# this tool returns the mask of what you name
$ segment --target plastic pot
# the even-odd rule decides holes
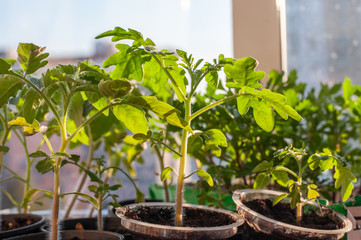
[[[97,219],[95,218],[69,218],[71,219],[66,219],[61,221],[61,228],[64,230],[74,230],[76,229],[75,225],[79,223],[83,226],[84,230],[97,230]],[[103,220],[103,230],[105,231],[117,233],[123,235],[125,240],[131,240],[132,238],[130,233],[128,233],[126,229],[121,225],[121,221],[119,218],[115,217],[104,217]]]
[[[239,226],[243,224],[244,220],[236,213],[226,210],[198,205],[184,204],[183,209],[197,209],[205,211],[211,211],[217,213],[224,214],[234,219],[234,223],[228,225],[213,227],[185,227],[169,226],[158,224],[154,224],[140,221],[129,218],[124,215],[124,212],[130,209],[137,211],[138,207],[144,206],[154,208],[175,208],[175,203],[156,202],[152,203],[142,203],[127,205],[126,207],[116,208],[116,214],[121,220],[121,224],[128,230],[139,236],[144,236],[156,239],[225,239],[229,238],[236,234]]]
[[[4,231],[0,231],[0,239],[7,238],[24,234],[36,232],[39,232],[41,227],[45,224],[45,217],[41,216],[42,215],[28,214],[1,214],[0,217],[1,221],[14,221],[18,219],[20,219],[26,221],[26,219],[30,219],[35,222],[29,225],[9,230]]]
[[[343,222],[344,227],[340,229],[325,230],[302,227],[278,221],[265,216],[254,211],[243,204],[243,201],[248,201],[256,199],[271,199],[272,201],[279,195],[283,194],[283,192],[268,190],[245,189],[243,190],[238,190],[233,193],[233,201],[237,204],[238,212],[255,231],[286,239],[323,239],[327,240],[340,239],[348,232],[352,230],[352,225],[351,221],[341,214],[330,209],[332,219],[337,219]],[[317,206],[316,202],[310,202],[306,205]]]
[[[80,240],[100,240],[98,239],[105,240],[123,240],[124,238],[123,236],[116,233],[108,232],[104,231],[86,230],[65,230],[60,233],[61,237],[62,240],[71,240],[75,239]],[[47,240],[50,233],[46,232],[42,232],[40,233],[35,233],[9,238],[6,240]]]

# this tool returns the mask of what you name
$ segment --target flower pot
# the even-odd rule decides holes
[[[226,239],[231,237],[236,234],[239,226],[244,223],[243,219],[235,213],[230,211],[199,205],[184,204],[183,207],[185,214],[187,217],[187,212],[198,211],[205,214],[214,214],[214,218],[210,219],[202,219],[202,221],[209,220],[214,220],[221,216],[228,219],[231,222],[222,226],[202,227],[181,227],[166,225],[162,225],[158,223],[151,223],[139,220],[136,220],[127,216],[129,212],[139,212],[144,208],[157,211],[164,212],[161,218],[174,219],[175,203],[162,203],[157,202],[153,203],[141,203],[128,205],[125,207],[116,208],[116,214],[121,220],[121,224],[127,229],[137,235],[142,236],[146,236],[150,239]],[[154,215],[152,215],[153,221],[154,219]]]
[[[76,230],[76,226],[78,223],[81,224],[85,231],[86,230],[97,230],[97,219],[95,218],[69,218],[71,219],[66,219],[61,221],[61,229],[64,230]],[[132,239],[130,233],[128,233],[126,229],[121,225],[121,221],[119,218],[115,217],[104,217],[103,220],[103,230],[105,231],[117,233],[123,235],[125,240]]]
[[[251,209],[244,204],[245,201],[249,201],[257,199],[269,199],[272,201],[279,195],[284,193],[282,192],[267,190],[262,190],[247,189],[243,190],[238,190],[233,193],[233,199],[237,206],[239,214],[245,219],[249,226],[251,226],[256,232],[260,232],[283,239],[323,239],[328,240],[337,239],[341,239],[345,233],[350,231],[352,229],[352,225],[349,219],[337,212],[327,208],[326,210],[330,219],[341,223],[342,227],[339,229],[319,229],[309,228],[282,222],[263,215]],[[318,204],[314,202],[308,202],[303,209],[319,208]]]
[[[1,231],[0,232],[0,239],[11,237],[34,232],[40,231],[40,229],[45,223],[45,219],[43,216],[32,214],[1,214],[0,217],[1,221],[1,225],[5,224],[10,223],[13,225],[16,224],[20,226],[13,229],[12,229]]]
[[[136,200],[134,199],[127,199],[129,200],[124,200],[117,203],[121,206],[123,206],[128,205],[136,203]],[[112,206],[111,205],[108,209],[108,215],[112,217],[117,217],[115,212],[116,212],[115,208]],[[162,200],[157,200],[149,199],[145,199],[144,202],[165,202]]]
[[[60,233],[61,237],[62,240],[97,240],[101,239],[102,240],[121,240],[125,238],[121,235],[114,233],[105,231],[85,230],[65,230]],[[49,233],[47,232],[43,232],[39,233],[35,233],[19,236],[13,237],[6,240],[47,240],[48,238]]]

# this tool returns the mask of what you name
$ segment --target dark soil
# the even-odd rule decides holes
[[[244,205],[258,213],[273,219],[289,224],[293,225],[297,225],[296,218],[295,209],[290,209],[290,203],[280,202],[274,206],[272,204],[274,203],[269,199],[256,199],[251,201],[242,201]],[[322,210],[326,213],[322,217],[314,212],[306,213],[302,216],[301,227],[311,228],[316,229],[322,229],[326,230],[339,229],[344,227],[342,222],[336,222],[329,217],[327,213],[329,213],[332,211],[325,209]]]
[[[234,223],[234,219],[225,214],[213,212],[214,211],[207,211],[199,209],[192,209],[184,208],[183,226],[188,227],[212,227],[228,225]],[[173,208],[167,207],[158,208],[142,206],[135,210],[130,210],[126,211],[125,216],[137,220],[144,222],[170,226],[175,226],[175,212]]]
[[[38,221],[31,217],[18,217],[20,218],[15,218],[11,221],[10,221],[3,219],[1,222],[1,231],[5,231],[15,229],[20,227],[24,227],[32,224]]]

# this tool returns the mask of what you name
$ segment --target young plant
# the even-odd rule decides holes
[[[351,195],[353,188],[352,182],[356,182],[356,178],[351,171],[344,159],[335,152],[328,149],[323,149],[323,152],[318,154],[312,154],[304,163],[304,156],[308,155],[304,149],[300,149],[294,148],[291,144],[285,148],[277,151],[274,154],[275,159],[272,161],[263,161],[252,170],[256,173],[260,172],[256,178],[254,185],[254,189],[262,189],[270,183],[271,177],[277,181],[281,186],[288,187],[289,192],[278,196],[273,203],[274,206],[283,199],[287,197],[290,198],[290,206],[292,209],[296,208],[296,214],[297,224],[300,225],[303,213],[302,208],[306,201],[301,201],[302,199],[306,199],[314,201],[320,196],[317,185],[305,182],[303,177],[306,171],[309,169],[313,171],[319,169],[322,171],[334,170],[333,178],[335,179],[335,188],[341,190],[342,201],[346,201]],[[289,158],[293,159],[296,163],[297,167],[295,171],[285,166],[285,164]]]
[[[274,93],[267,89],[259,90],[262,86],[259,82],[266,74],[262,71],[255,71],[258,62],[250,57],[239,59],[226,58],[222,55],[212,63],[206,63],[202,65],[203,59],[196,61],[192,56],[181,50],[177,50],[177,55],[166,50],[158,51],[153,41],[149,39],[144,39],[141,33],[131,29],[127,30],[117,27],[100,35],[96,38],[112,36],[112,41],[129,40],[133,41],[132,45],[120,44],[115,45],[119,51],[104,62],[104,67],[115,66],[113,77],[133,78],[140,81],[144,78],[148,78],[159,90],[170,84],[178,101],[183,104],[184,126],[182,131],[179,167],[178,171],[170,167],[165,168],[161,175],[164,180],[172,171],[178,176],[176,198],[176,226],[182,226],[182,217],[184,180],[195,173],[204,178],[212,186],[213,181],[209,174],[200,168],[186,177],[185,170],[187,159],[188,147],[196,143],[204,144],[217,156],[221,151],[220,147],[227,146],[226,138],[219,129],[209,129],[205,131],[196,131],[190,127],[193,120],[207,111],[230,100],[237,99],[238,111],[242,116],[252,107],[256,122],[264,131],[272,131],[274,124],[274,110],[285,120],[290,117],[300,121],[302,117],[292,108],[285,104],[286,99],[282,94]],[[211,102],[192,112],[192,105],[199,94],[198,88],[204,79],[207,83],[216,87],[220,86],[218,72],[223,70],[227,77],[226,87],[233,89],[233,95]],[[143,141],[148,138],[148,134],[143,134]],[[138,133],[137,138],[141,138]]]
[[[45,49],[29,43],[20,43],[18,47],[18,62],[22,69],[21,71],[14,71],[8,62],[0,57],[0,82],[1,90],[0,100],[1,106],[8,101],[10,97],[14,97],[18,91],[26,87],[28,88],[22,112],[25,121],[20,121],[13,125],[23,126],[27,133],[42,132],[49,153],[41,152],[31,153],[32,157],[43,158],[37,162],[36,167],[40,173],[53,172],[53,186],[52,195],[53,199],[51,229],[51,240],[58,240],[59,200],[61,196],[60,185],[60,173],[62,160],[70,156],[67,152],[68,144],[84,137],[84,128],[101,114],[108,116],[110,109],[116,118],[120,121],[133,133],[147,133],[149,129],[148,123],[143,112],[140,108],[144,108],[154,112],[159,117],[164,118],[183,129],[188,127],[179,116],[178,112],[175,108],[152,97],[146,97],[130,94],[133,88],[129,81],[123,78],[113,78],[106,72],[96,65],[90,65],[86,62],[81,62],[76,65],[60,65],[55,68],[44,71],[40,78],[34,78],[33,74],[44,67],[47,63],[48,53],[43,53]],[[48,125],[41,126],[36,118],[41,105],[45,106],[54,118],[45,120]],[[56,131],[60,136],[59,149],[55,150],[46,136],[46,131]],[[37,191],[49,191],[33,188],[29,194],[33,194]],[[95,111],[90,112],[94,107]]]
[[[121,171],[132,183],[136,190],[137,196],[137,201],[144,201],[144,196],[137,187],[134,182],[126,172],[120,168],[116,167],[106,167],[106,163],[102,157],[93,159],[96,162],[92,166],[90,170],[84,167],[78,163],[78,158],[72,158],[68,160],[63,160],[63,164],[70,163],[75,165],[83,171],[89,176],[91,181],[96,184],[88,186],[89,191],[94,194],[93,196],[84,193],[78,192],[67,193],[63,195],[74,194],[79,197],[82,197],[81,201],[84,201],[90,204],[96,209],[98,214],[97,216],[98,230],[103,231],[103,223],[102,210],[104,207],[104,202],[109,198],[113,199],[112,206],[118,206],[117,201],[117,195],[111,192],[118,190],[122,185],[118,184],[111,185],[103,180],[108,173],[114,170]]]

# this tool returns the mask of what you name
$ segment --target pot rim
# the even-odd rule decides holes
[[[234,212],[222,209],[200,205],[190,204],[183,204],[183,208],[191,208],[207,210],[215,211],[221,213],[232,216],[234,218],[235,222],[231,224],[227,225],[212,227],[188,227],[172,226],[150,223],[144,222],[126,217],[123,213],[124,209],[133,209],[139,206],[158,207],[175,207],[175,203],[167,202],[147,202],[143,203],[138,203],[127,205],[123,207],[116,208],[116,213],[117,217],[121,218],[123,227],[124,226],[123,222],[128,222],[146,227],[151,227],[160,229],[164,230],[175,231],[180,230],[189,233],[197,231],[197,232],[220,231],[225,229],[236,228],[244,223],[244,219],[241,216]]]
[[[11,213],[7,214],[0,214],[0,219],[3,219],[4,216],[8,217],[19,216],[31,216],[34,218],[38,219],[39,220],[29,225],[20,227],[13,229],[2,231],[0,231],[0,237],[8,237],[13,236],[15,235],[13,234],[26,233],[30,230],[33,230],[39,228],[43,225],[45,224],[46,219],[44,216],[36,214],[30,213]]]
[[[233,200],[237,205],[237,209],[242,209],[247,212],[265,221],[276,224],[280,227],[289,228],[295,230],[304,232],[317,233],[328,235],[334,235],[343,234],[348,232],[352,230],[352,223],[348,218],[332,209],[328,208],[332,211],[332,213],[340,219],[345,223],[344,227],[340,229],[331,230],[317,229],[302,227],[286,223],[270,218],[258,213],[244,205],[240,199],[243,196],[253,193],[259,193],[273,195],[277,196],[286,193],[282,192],[273,190],[261,189],[243,189],[234,191],[232,196]],[[318,203],[312,201],[307,203],[315,206],[319,206]],[[307,200],[302,199],[303,203]]]

